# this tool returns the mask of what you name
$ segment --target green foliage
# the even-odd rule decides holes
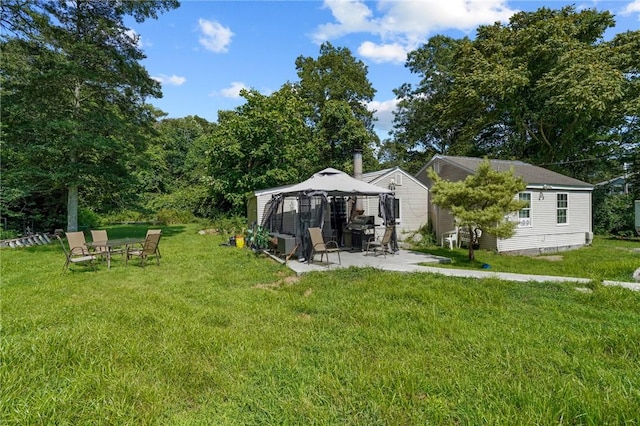
[[[637,83],[640,43],[640,30],[617,35],[610,41],[603,41],[603,36],[615,23],[610,12],[585,9],[578,11],[573,5],[557,10],[542,8],[534,12],[521,12],[512,16],[507,24],[499,23],[479,27],[475,38],[454,39],[439,35],[409,54],[406,66],[421,78],[417,85],[404,84],[395,92],[400,101],[395,123],[394,139],[380,152],[392,159],[412,161],[423,153],[480,156],[521,160],[536,164],[554,164],[559,171],[584,180],[596,179],[611,169],[611,164],[621,160],[626,152],[637,145],[640,87]]]
[[[78,224],[81,229],[94,229],[102,227],[102,220],[100,215],[89,209],[84,208],[79,210],[78,217]]]
[[[248,240],[250,247],[258,249],[264,249],[268,248],[271,237],[269,229],[263,227],[259,225],[254,227],[247,230]]]
[[[609,235],[617,235],[627,237],[635,235],[634,226],[634,211],[633,198],[632,194],[609,194],[601,190],[595,190],[593,200],[594,204],[593,208],[594,214],[594,232],[598,234]]]
[[[217,217],[213,221],[213,228],[217,230],[224,237],[234,236],[238,234],[244,234],[245,229],[247,221],[245,217],[238,215],[225,215]]]
[[[10,239],[18,237],[20,234],[18,231],[10,229],[5,229],[3,225],[0,224],[0,240],[5,239]]]
[[[489,159],[485,159],[478,167],[474,174],[468,176],[462,181],[451,182],[443,180],[432,169],[428,169],[428,176],[434,183],[430,190],[431,200],[435,204],[449,210],[459,226],[467,227],[471,236],[475,227],[487,233],[502,238],[508,238],[512,236],[515,230],[516,223],[505,219],[506,215],[515,212],[524,207],[526,203],[515,199],[516,195],[525,189],[526,185],[522,179],[514,176],[513,171],[500,172],[492,169]],[[469,244],[469,260],[474,258],[473,244]]]
[[[115,3],[105,1],[85,2],[9,0],[3,3],[3,18],[0,25],[10,27],[12,31],[2,31],[0,40],[3,56],[0,67],[2,101],[0,105],[3,125],[3,157],[3,180],[22,192],[24,200],[43,192],[43,188],[58,190],[68,188],[70,196],[67,208],[67,227],[71,230],[77,228],[78,188],[87,188],[87,194],[108,194],[112,197],[118,195],[122,183],[129,180],[128,166],[143,148],[155,117],[145,102],[147,98],[161,96],[159,83],[153,80],[139,62],[144,58],[136,37],[132,37],[124,23],[125,16],[133,16],[139,21],[178,6],[177,1]]]
[[[164,224],[183,224],[192,223],[195,219],[194,215],[190,211],[170,209],[163,209],[158,212],[157,217],[158,221]]]
[[[122,210],[116,211],[103,216],[103,222],[108,224],[119,223],[124,223],[129,222],[133,223],[138,222],[145,222],[154,220],[153,214],[146,212],[137,211],[133,210]]]
[[[352,167],[352,156],[355,149],[363,150],[363,161],[365,165],[373,161],[373,149],[379,140],[373,129],[373,114],[365,105],[373,99],[375,91],[367,77],[368,70],[365,64],[354,57],[348,48],[337,48],[325,41],[320,47],[319,57],[315,58],[299,56],[296,60],[296,70],[300,80],[297,84],[297,91],[310,107],[308,119],[312,124],[311,128],[319,151],[319,161],[314,172],[326,167],[334,167],[349,172]]]
[[[213,198],[213,203],[219,211],[235,214],[245,214],[246,195],[255,190],[295,183],[305,179],[313,173],[318,165],[317,158],[317,150],[313,143],[310,131],[305,120],[309,113],[309,107],[300,97],[295,89],[290,85],[284,85],[280,90],[267,97],[256,91],[242,91],[247,102],[233,111],[227,111],[219,113],[219,124],[210,136],[208,156],[209,165],[208,176],[204,183],[208,186]]]
[[[639,374],[640,350],[640,294],[619,288],[596,287],[591,294],[576,292],[574,285],[557,283],[513,283],[496,280],[454,279],[432,274],[383,272],[377,269],[350,269],[296,276],[276,262],[248,251],[220,246],[221,236],[198,235],[196,226],[163,227],[161,266],[151,263],[143,269],[123,262],[117,255],[110,271],[101,263],[96,271],[76,265],[73,272],[60,275],[64,257],[58,244],[2,251],[2,349],[0,407],[0,424],[94,424],[98,418],[112,424],[293,424],[326,425],[555,424],[632,425],[640,416]],[[147,226],[108,228],[115,237],[144,236]]]
[[[437,245],[437,241],[432,228],[430,224],[426,224],[421,227],[415,232],[409,236],[408,240],[411,242],[412,248],[419,249],[426,249],[435,247]]]

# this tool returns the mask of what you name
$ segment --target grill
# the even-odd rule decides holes
[[[355,216],[348,224],[345,230],[346,245],[350,245],[353,250],[365,250],[368,240],[374,237],[375,227],[375,216],[367,216],[361,215],[359,216]]]

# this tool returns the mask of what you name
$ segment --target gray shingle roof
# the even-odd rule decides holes
[[[514,174],[520,177],[529,185],[549,185],[564,186],[582,188],[593,188],[593,185],[547,169],[520,161],[498,160],[489,159],[490,163],[493,169],[499,171],[508,171],[512,166],[514,169]],[[459,167],[465,169],[471,173],[475,172],[478,166],[483,160],[482,158],[447,156],[437,156],[443,160]]]

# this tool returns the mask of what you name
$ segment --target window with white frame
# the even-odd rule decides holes
[[[531,192],[524,192],[519,194],[519,201],[523,201],[527,203],[523,208],[518,211],[518,223],[520,227],[528,227],[532,226],[531,213]]]
[[[557,224],[568,224],[568,193],[557,193]]]

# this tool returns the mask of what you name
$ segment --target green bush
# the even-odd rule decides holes
[[[79,227],[84,228],[99,228],[102,223],[101,216],[89,209],[80,209],[78,215],[78,223]]]
[[[103,217],[103,221],[107,223],[133,222],[141,222],[150,221],[151,219],[149,215],[138,211],[128,210],[121,210],[123,211],[113,212]]]
[[[4,227],[0,226],[0,240],[7,239],[18,238],[19,234],[16,230],[8,229],[4,229]]]
[[[633,198],[631,194],[605,194],[601,193],[594,193],[594,233],[604,235],[616,235],[626,237],[634,236],[634,219]]]
[[[414,246],[416,248],[423,248],[421,249],[436,247],[436,240],[431,224],[425,224],[419,229],[410,235],[408,239]]]
[[[181,224],[192,223],[195,219],[194,215],[189,211],[184,210],[168,209],[163,209],[158,212],[157,220],[165,224]]]
[[[213,228],[217,230],[221,235],[225,236],[229,236],[239,234],[244,234],[246,227],[247,220],[245,217],[237,215],[232,215],[228,216],[220,216],[213,220]]]

